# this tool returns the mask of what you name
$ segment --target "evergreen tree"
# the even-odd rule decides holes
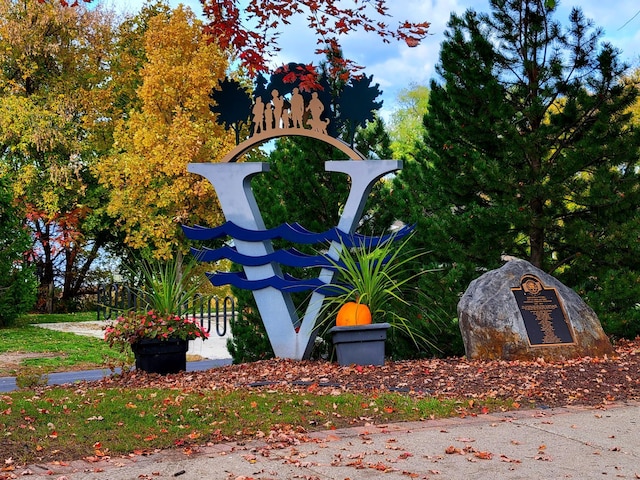
[[[5,176],[0,176],[0,327],[10,326],[17,316],[28,311],[35,304],[36,294],[36,279],[33,269],[24,262],[23,256],[29,249],[31,245],[31,239],[29,233],[23,228],[20,218],[13,204],[10,184]]]
[[[636,101],[637,89],[620,81],[627,67],[619,61],[619,51],[600,40],[601,32],[575,8],[565,29],[553,17],[556,2],[540,0],[490,0],[491,14],[479,14],[472,10],[451,17],[436,70],[444,82],[431,81],[429,110],[425,117],[424,149],[413,161],[407,161],[391,192],[396,216],[409,223],[416,222],[420,243],[433,252],[434,265],[444,269],[441,283],[426,283],[435,277],[423,277],[423,287],[442,299],[444,308],[453,318],[459,297],[470,281],[486,270],[500,267],[503,254],[521,257],[555,275],[585,296],[607,289],[618,292],[615,305],[600,296],[596,308],[606,328],[614,309],[627,324],[608,327],[619,334],[632,335],[640,331],[630,320],[639,313],[634,307],[639,291],[621,301],[623,288],[638,288],[640,270],[638,161],[639,131],[632,126],[629,108]]]

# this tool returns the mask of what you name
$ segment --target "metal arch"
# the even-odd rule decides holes
[[[354,160],[366,160],[365,156],[341,140],[318,132],[310,129],[291,128],[285,129],[274,129],[256,134],[242,142],[238,145],[221,159],[221,163],[228,162],[235,162],[244,154],[254,147],[262,144],[272,139],[287,136],[300,136],[317,139],[333,146],[346,154],[349,159]]]

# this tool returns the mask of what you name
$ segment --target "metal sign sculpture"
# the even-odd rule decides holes
[[[365,160],[362,155],[341,140],[327,135],[330,121],[325,114],[325,107],[314,91],[306,102],[298,87],[293,87],[288,97],[275,88],[270,91],[270,100],[258,96],[251,109],[253,135],[228,153],[221,163],[189,164],[188,170],[209,180],[215,189],[226,220],[223,225],[213,228],[183,226],[183,230],[190,240],[204,240],[231,237],[234,245],[218,248],[193,250],[194,255],[201,261],[217,261],[225,257],[243,266],[243,272],[218,272],[207,275],[214,285],[229,284],[252,291],[274,353],[278,357],[296,359],[307,358],[311,352],[316,334],[316,323],[327,292],[322,288],[333,281],[333,270],[324,255],[306,255],[295,249],[274,251],[272,240],[279,237],[300,244],[330,245],[328,256],[337,261],[343,245],[347,247],[363,243],[375,245],[387,237],[366,237],[354,234],[363,212],[367,198],[375,182],[385,175],[402,168],[402,162],[390,160]],[[282,136],[305,136],[315,138],[332,145],[346,154],[350,160],[325,162],[325,171],[345,173],[351,180],[351,188],[337,226],[325,232],[313,233],[296,223],[285,223],[274,229],[266,229],[251,187],[251,177],[269,172],[269,164],[261,162],[236,162],[246,152],[270,139]],[[282,273],[280,265],[320,268],[318,278],[301,280]],[[311,290],[311,298],[302,319],[298,318],[290,293]],[[394,235],[398,239],[409,233],[410,227]]]

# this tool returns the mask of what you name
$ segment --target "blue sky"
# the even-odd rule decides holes
[[[431,23],[430,34],[418,47],[410,48],[403,43],[385,44],[374,35],[360,32],[343,40],[344,55],[366,67],[365,74],[374,76],[374,81],[380,84],[384,102],[383,113],[386,117],[394,108],[394,101],[399,91],[414,83],[427,85],[435,74],[434,67],[438,60],[440,44],[451,12],[461,14],[469,7],[479,12],[489,11],[488,0],[386,0],[393,18],[387,21],[394,26],[396,20],[427,21]],[[563,23],[567,20],[572,7],[579,6],[587,18],[594,20],[595,24],[604,29],[604,40],[609,41],[623,52],[623,57],[633,65],[640,65],[640,4],[627,0],[560,0],[556,18]],[[289,61],[318,63],[322,59],[313,55],[317,42],[306,26],[304,19],[299,18],[283,32],[280,41],[281,52],[273,61],[273,65],[278,66]],[[98,0],[102,3],[114,6],[118,11],[135,12],[142,6],[143,0]],[[187,5],[196,13],[202,12],[199,0],[170,0],[169,4],[174,7],[181,3]]]

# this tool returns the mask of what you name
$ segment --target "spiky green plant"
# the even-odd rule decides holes
[[[129,352],[130,345],[139,341],[143,338],[175,338],[183,340],[202,339],[208,338],[208,334],[197,322],[195,318],[184,315],[190,301],[198,292],[203,280],[197,275],[193,275],[195,261],[185,262],[180,254],[168,260],[141,261],[136,269],[130,268],[132,275],[141,275],[141,286],[135,289],[137,297],[136,307],[126,311],[115,319],[105,330],[105,339],[110,345],[124,352]]]
[[[406,335],[418,349],[424,348],[439,350],[431,333],[439,328],[440,318],[431,307],[431,300],[416,288],[418,277],[433,270],[411,271],[408,266],[429,252],[408,249],[412,234],[396,242],[396,235],[391,235],[388,239],[376,246],[366,245],[349,248],[342,241],[338,261],[327,255],[327,260],[335,270],[334,281],[324,287],[337,294],[327,297],[321,311],[323,320],[320,325],[326,329],[331,326],[339,309],[346,303],[355,301],[368,306],[374,323],[388,322],[392,329]]]
[[[141,263],[142,286],[139,290],[140,297],[145,303],[144,310],[152,310],[161,315],[167,315],[179,313],[184,309],[185,303],[195,295],[201,288],[203,280],[200,276],[193,276],[196,265],[194,261],[185,262],[180,254],[169,260],[157,260]]]

